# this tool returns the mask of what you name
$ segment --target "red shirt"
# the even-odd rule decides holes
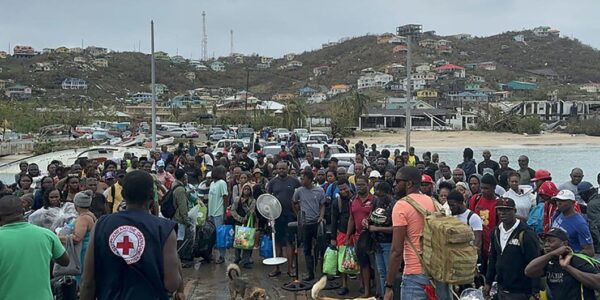
[[[366,201],[364,201],[357,195],[353,198],[351,204],[350,213],[353,217],[355,229],[353,237],[356,241],[363,230],[363,226],[362,221],[370,216],[372,203],[375,199],[373,195],[369,193],[367,197]]]
[[[470,201],[469,209],[480,216],[482,220],[483,228],[482,235],[482,256],[488,257],[491,241],[491,233],[494,228],[498,225],[498,221],[496,211],[496,203],[498,199],[497,197],[492,199],[486,198],[478,193],[477,195],[473,195]]]

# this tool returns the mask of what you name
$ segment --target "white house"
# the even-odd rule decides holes
[[[81,56],[78,56],[74,58],[74,62],[79,63],[86,63],[86,59],[85,58]]]
[[[545,37],[549,36],[550,33],[549,32],[551,28],[547,26],[541,26],[533,29],[533,34],[538,37]]]
[[[291,61],[294,60],[295,56],[295,54],[293,53],[287,53],[289,54],[285,54],[285,58],[287,61]]]
[[[108,53],[108,49],[106,48],[91,46],[86,48],[86,52],[93,56],[100,56],[105,55]]]
[[[391,75],[379,72],[375,72],[367,74],[360,77],[357,81],[357,85],[358,89],[362,89],[378,87],[382,88],[389,82],[393,81],[393,76]]]
[[[406,44],[407,38],[403,36],[392,36],[388,41],[388,43],[393,44]]]
[[[108,60],[104,58],[97,58],[92,61],[92,65],[93,64],[98,67],[108,67]]]
[[[210,67],[213,71],[218,72],[223,72],[225,71],[225,67],[224,63],[223,63],[219,61],[216,61],[212,63]]]
[[[422,64],[418,66],[415,69],[417,73],[429,72],[431,69],[431,68],[430,64]]]
[[[62,83],[62,89],[86,89],[89,87],[88,86],[85,80],[77,78],[66,78]]]
[[[309,103],[320,103],[326,100],[327,99],[327,95],[324,93],[316,93],[312,95],[307,99],[308,104]]]
[[[84,50],[81,48],[79,47],[69,48],[69,53],[78,54],[83,53]]]
[[[428,86],[428,84],[427,80],[423,79],[411,79],[411,82],[412,90],[415,91],[419,90],[424,89]],[[403,90],[406,90],[407,88],[407,82],[406,78],[405,78],[401,80],[401,85]]]
[[[333,85],[328,93],[329,96],[332,97],[338,94],[345,93],[349,91],[351,87],[349,85],[343,84],[335,84],[337,85]]]
[[[584,90],[589,93],[600,93],[600,83],[588,83],[583,85],[579,88],[582,90]]]
[[[513,40],[517,42],[525,42],[525,36],[523,34],[519,34],[514,36],[513,35]]]

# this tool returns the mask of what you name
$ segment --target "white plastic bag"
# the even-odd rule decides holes
[[[200,212],[199,207],[199,205],[195,205],[192,209],[189,210],[188,214],[188,218],[190,218],[192,223],[194,227],[197,225],[197,219]]]

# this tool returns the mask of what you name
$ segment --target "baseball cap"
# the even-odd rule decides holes
[[[548,170],[542,169],[538,169],[540,170],[536,170],[535,173],[534,178],[531,179],[531,182],[534,182],[540,180],[551,179],[551,174]]]
[[[567,200],[576,201],[576,198],[573,192],[569,190],[560,190],[556,196],[552,197],[553,199],[562,200]]]
[[[162,160],[160,160],[156,163],[157,167],[165,167],[165,162]]]
[[[105,180],[111,179],[115,179],[115,173],[113,172],[107,172],[104,176]]]
[[[559,228],[551,228],[548,232],[543,235],[543,238],[545,238],[549,236],[555,237],[563,241],[568,241],[569,239],[568,234],[563,230]]]
[[[549,197],[553,197],[557,195],[559,191],[558,190],[558,189],[554,183],[550,181],[546,181],[542,183],[538,189],[538,194],[540,195],[544,195]]]
[[[370,172],[369,177],[370,178],[380,178],[381,176],[381,174],[376,170],[374,170]]]
[[[422,175],[421,183],[427,183],[432,184],[434,183],[432,179],[429,175]]]
[[[515,209],[516,207],[516,205],[513,199],[507,198],[502,198],[496,201],[496,209]]]
[[[260,168],[256,168],[253,170],[253,174],[254,174],[258,173],[263,174],[262,170]]]
[[[577,187],[578,189],[578,194],[581,194],[586,192],[592,189],[593,189],[593,185],[589,182],[585,181],[580,182]]]

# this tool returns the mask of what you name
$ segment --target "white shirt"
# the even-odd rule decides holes
[[[510,189],[505,193],[504,193],[503,197],[509,198],[515,201],[516,207],[516,215],[520,217],[527,218],[531,209],[536,205],[536,199],[534,193],[525,193],[519,194]]]
[[[206,166],[213,166],[213,160],[210,155],[206,154],[205,153],[203,157],[203,161],[205,165]]]
[[[512,233],[517,227],[519,225],[520,221],[518,218],[515,223],[510,229],[506,230],[504,228],[503,222],[498,225],[500,233],[500,234],[499,238],[502,251],[503,251],[507,243],[509,238]]]
[[[482,231],[483,229],[482,218],[481,220],[480,216],[468,209],[466,209],[466,211],[459,215],[454,216],[462,222],[469,225],[473,231]],[[472,213],[470,219],[469,216],[470,212],[471,213]]]

